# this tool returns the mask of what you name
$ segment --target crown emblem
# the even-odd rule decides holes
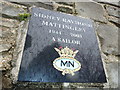
[[[80,62],[75,59],[76,54],[80,51],[76,50],[74,50],[70,49],[66,46],[67,47],[63,48],[62,47],[58,49],[59,48],[54,48],[58,53],[60,57],[56,58],[53,62],[53,64],[54,68],[55,68],[60,71],[62,71],[62,75],[69,74],[74,75],[74,72],[78,71],[79,69],[80,71],[81,66]]]
[[[61,50],[57,48],[54,48],[58,53],[60,56],[61,57],[70,57],[74,58],[78,52],[78,50],[74,51],[71,49],[69,49],[66,45],[66,47],[61,49]]]

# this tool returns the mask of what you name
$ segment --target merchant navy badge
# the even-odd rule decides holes
[[[75,51],[71,49],[70,49],[67,47],[64,48],[60,47],[62,48],[57,49],[59,48],[54,48],[58,53],[60,56],[60,57],[55,59],[53,62],[53,64],[54,68],[55,68],[60,71],[62,71],[62,75],[69,74],[71,74],[73,77],[74,73],[74,72],[79,71],[81,67],[81,65],[79,61],[78,61],[74,58],[78,52],[78,50],[75,50]]]

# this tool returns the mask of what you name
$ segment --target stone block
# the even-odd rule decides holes
[[[106,22],[106,18],[104,17],[106,13],[105,12],[102,6],[101,5],[94,2],[76,2],[75,5],[76,11],[78,14],[79,15],[85,17],[91,18],[91,19],[103,22]]]
[[[118,66],[118,62],[110,62],[112,63],[107,63],[106,65],[106,69],[108,76],[109,89],[110,88],[118,88],[118,71],[119,67]]]
[[[109,21],[113,23],[119,27],[120,27],[120,18],[112,17],[114,16],[109,16],[108,18],[108,22]]]
[[[74,6],[74,2],[57,2],[57,3],[65,5],[72,6],[73,7]]]
[[[105,5],[105,8],[109,16],[113,16],[119,18],[120,18],[120,8],[108,5]]]
[[[5,15],[5,17],[9,17],[14,18],[12,17],[17,17],[19,13],[26,13],[26,9],[25,11],[26,7],[14,4],[7,2],[2,2],[2,11],[0,11],[0,12],[4,18]]]
[[[120,5],[119,0],[92,0],[94,1],[105,4],[107,4],[115,6],[120,7]]]
[[[11,45],[9,44],[4,44],[0,45],[0,52],[6,51],[10,49],[11,47]]]
[[[3,39],[6,38],[9,40],[12,39],[12,40],[16,38],[16,28],[12,28],[4,27],[3,25],[2,30],[2,37]],[[3,40],[3,42],[4,42],[4,41]]]
[[[33,0],[35,1],[31,0],[16,0],[18,1],[14,0],[7,0],[7,1],[15,3],[21,5],[29,7],[33,6],[40,7],[47,9],[53,10],[53,3],[49,1],[50,2],[43,2],[45,1],[41,2],[38,0]]]
[[[10,89],[12,87],[11,83],[12,85],[12,80],[11,82],[10,78],[3,76],[2,79],[2,87],[5,88]]]
[[[71,8],[62,6],[58,6],[57,11],[64,12],[64,13],[73,14],[73,10]]]
[[[0,24],[1,26],[10,28],[14,28],[18,27],[19,23],[20,22],[14,19],[1,18],[0,19],[2,22]]]
[[[98,26],[97,31],[98,35],[100,39],[102,50],[105,54],[120,55],[120,52],[118,52],[118,28],[115,26],[111,24],[107,25],[108,24],[102,24]]]

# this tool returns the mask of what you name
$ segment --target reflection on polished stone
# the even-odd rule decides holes
[[[53,11],[37,8],[33,8],[31,13],[32,13],[29,24],[29,26],[26,39],[25,46],[22,58],[22,60],[19,73],[18,81],[42,82],[65,82],[94,83],[104,83],[106,82],[106,78],[101,58],[99,50],[98,45],[97,39],[92,24],[93,24],[92,20],[74,16],[69,15]],[[58,60],[54,63],[58,66],[57,67],[53,65],[54,60]],[[76,53],[73,58],[72,56],[75,52],[76,50]],[[65,47],[69,47],[69,50],[65,49]],[[56,50],[54,49],[57,48]],[[75,72],[73,71],[76,70]]]

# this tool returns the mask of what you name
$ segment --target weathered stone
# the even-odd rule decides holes
[[[106,10],[108,14],[108,15],[113,16],[119,18],[120,18],[120,8],[108,5],[105,5]]]
[[[2,52],[2,59],[5,60],[10,61],[12,58],[13,57],[11,53],[10,54],[10,50],[7,52]]]
[[[113,55],[108,55],[107,57],[109,62],[118,62],[118,57]]]
[[[13,19],[1,18],[0,19],[2,22],[1,21],[0,25],[6,27],[14,28],[18,27],[19,23],[17,20]]]
[[[103,84],[100,83],[65,83],[65,84],[63,84],[63,88],[72,88],[73,89],[73,88],[85,88],[86,87],[89,88],[88,90],[98,90],[95,87],[99,87],[100,88],[100,87],[103,87]],[[92,88],[90,89],[89,87],[94,87],[95,89]],[[63,90],[65,90],[63,89]],[[84,90],[84,89],[83,89]],[[86,90],[86,89],[85,90]]]
[[[2,64],[1,62],[2,66],[1,64],[0,67],[1,65],[0,70],[6,70],[10,69],[10,65],[7,60],[2,60]]]
[[[71,14],[73,13],[73,9],[72,9],[68,7],[60,6],[57,8],[57,12],[58,11]]]
[[[57,2],[57,3],[70,6],[74,6],[74,2]]]
[[[7,77],[3,76],[2,79],[2,87],[5,88],[11,88],[12,87],[11,84],[12,84],[11,80]]]
[[[119,0],[92,0],[94,1],[105,4],[107,4],[120,7]]]
[[[11,64],[12,64],[13,67],[11,73],[12,73],[13,83],[17,83],[16,82],[18,79],[18,75],[20,67],[22,55],[24,47],[25,40],[26,34],[27,36],[28,22],[22,21],[19,25],[18,32],[17,30],[16,42],[16,46],[14,50],[13,57],[14,59]]]
[[[2,72],[0,72],[0,90],[2,90]]]
[[[1,37],[4,38],[11,38],[12,39],[16,37],[16,28],[18,27],[19,23],[19,21],[13,19],[1,18],[0,19],[2,22],[1,21],[0,26],[2,26],[2,33]]]
[[[116,62],[120,61],[119,60],[117,56],[113,55],[105,55],[103,52],[102,55],[101,55],[103,60],[104,60],[105,63]]]
[[[18,5],[6,2],[2,2],[2,11],[0,11],[1,14],[2,12],[2,16],[8,17],[7,16],[12,18],[13,17],[19,16],[17,15],[20,13],[26,13],[25,7]]]
[[[0,55],[1,55],[0,60],[0,70],[7,70],[11,68],[11,66],[9,62],[12,60],[12,55],[10,54],[10,50],[3,50],[6,52],[1,52]],[[8,45],[8,44],[7,43],[7,45]],[[3,47],[3,46],[2,45],[2,47]],[[10,46],[10,48],[11,48],[11,47]]]
[[[33,0],[35,1],[30,0],[32,1],[28,0],[22,0],[24,1],[20,0],[15,1],[17,0],[6,0],[10,2],[11,2],[22,5],[29,7],[33,6],[42,7],[43,8],[52,10],[53,8],[53,3],[51,2],[41,2],[38,0]]]
[[[108,77],[109,88],[118,88],[118,69],[120,69],[118,66],[118,62],[113,62],[111,63],[107,63],[106,65],[106,69]]]
[[[11,44],[2,44],[4,45],[0,45],[0,52],[6,51],[10,49],[11,48]]]
[[[16,90],[20,90],[18,89],[22,90],[26,88],[29,90],[29,89],[34,90],[34,89],[41,90],[42,88],[46,89],[47,88],[52,88],[48,90],[53,90],[53,88],[56,88],[58,90],[64,90],[60,88],[62,88],[62,83],[47,83],[33,82],[18,82],[16,85]]]
[[[1,31],[2,27],[1,25],[0,28],[0,37],[2,37],[2,29]],[[0,23],[1,23],[1,22],[0,21]],[[0,39],[0,41],[1,41],[1,40]]]
[[[2,65],[3,67],[2,62],[2,53],[0,53],[0,70],[2,70]]]
[[[115,17],[109,16],[108,19],[110,22],[114,22],[120,24],[120,21],[119,23],[120,19]]]
[[[52,2],[18,2],[21,4],[29,7],[35,5],[33,6],[41,7],[46,9],[53,10]]]
[[[104,17],[105,13],[103,7],[101,5],[94,2],[76,2],[75,5],[76,11],[78,14],[79,15],[85,17],[91,18],[91,19],[99,21],[106,22],[106,18]]]
[[[67,87],[68,88],[70,84],[71,83],[63,83],[63,87]]]
[[[113,22],[116,26],[120,27],[120,18],[116,18],[116,17],[109,16],[108,19],[112,24]]]
[[[100,24],[102,25],[98,26],[97,30],[98,36],[99,36],[102,48],[102,51],[106,54],[120,55],[120,52],[118,52],[118,28],[115,26],[111,24],[112,25]]]
[[[2,27],[2,38],[15,39],[16,35],[16,28],[13,29],[13,28]]]
[[[0,41],[1,46],[2,44],[5,45],[3,44],[8,44],[15,45],[15,38],[2,38],[2,41]]]

